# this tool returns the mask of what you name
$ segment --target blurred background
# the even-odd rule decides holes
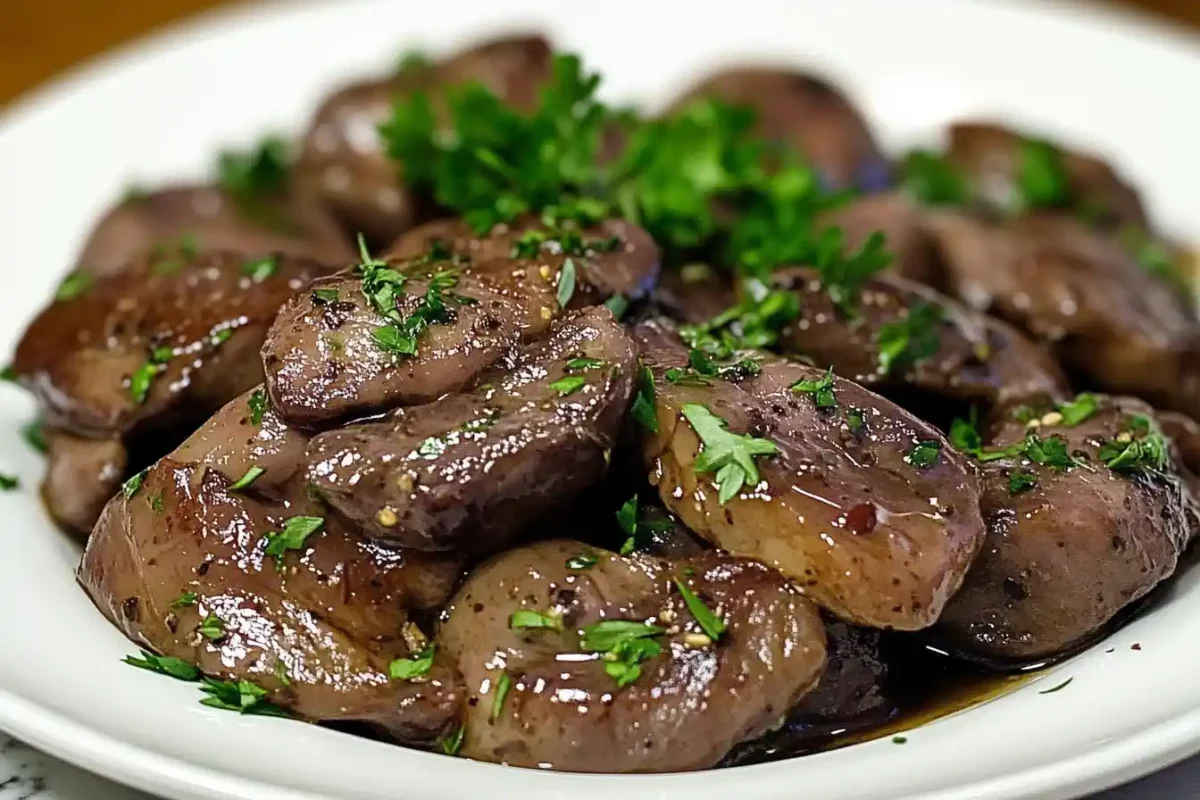
[[[231,5],[242,0],[0,0],[0,106],[81,60],[169,23],[215,7]],[[1111,5],[1140,9],[1200,30],[1200,0],[1094,0]],[[1069,0],[1085,6],[1093,0]],[[1061,0],[1043,0],[1049,4]]]

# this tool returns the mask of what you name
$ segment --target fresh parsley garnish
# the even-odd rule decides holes
[[[311,294],[314,304],[321,305],[326,305],[332,303],[337,302],[339,297],[337,288],[319,288],[313,290]]]
[[[148,504],[153,511],[158,514],[162,513],[164,509],[164,501],[162,492],[157,492],[148,498]]]
[[[201,704],[214,708],[238,712],[242,714],[286,717],[290,716],[287,711],[267,701],[268,691],[247,680],[242,679],[235,682],[216,680],[205,676],[199,689],[208,696],[201,700]]]
[[[940,443],[935,440],[921,440],[904,455],[904,461],[915,467],[924,468],[929,467],[936,463],[940,454]]]
[[[643,519],[639,513],[639,500],[636,493],[617,510],[616,517],[619,526],[628,536],[619,551],[620,555],[629,555],[645,544],[643,540],[645,536],[664,532],[670,529],[670,522]]]
[[[972,455],[977,455],[983,448],[982,438],[977,427],[977,418],[978,412],[976,406],[971,406],[969,419],[953,418],[949,435],[950,444],[960,451]]]
[[[631,413],[636,420],[647,429],[653,433],[658,433],[658,428],[655,386],[653,372],[649,367],[642,365],[638,371],[638,387]]]
[[[226,634],[224,622],[218,617],[214,613],[210,612],[201,622],[196,631],[211,641],[218,641],[224,638]]]
[[[248,399],[248,408],[250,412],[250,423],[256,426],[260,426],[267,406],[267,400],[265,392],[261,389],[257,389],[251,393]]]
[[[514,630],[523,629],[549,629],[559,631],[563,630],[562,618],[555,614],[526,609],[519,609],[511,614],[509,621],[509,627]]]
[[[582,553],[568,559],[565,563],[566,567],[573,570],[584,570],[589,569],[598,563],[597,557],[589,553]]]
[[[822,377],[816,380],[808,379],[802,379],[791,385],[792,392],[804,393],[813,395],[814,404],[817,409],[837,409],[837,402],[833,388],[834,376],[832,366]]]
[[[566,308],[574,294],[577,279],[576,268],[574,261],[568,257],[565,261],[560,271],[558,284],[556,294],[556,298],[561,308]]]
[[[713,641],[717,641],[726,630],[726,626],[723,620],[711,611],[697,595],[680,578],[673,578],[674,582],[684,600],[687,607],[705,634]]]
[[[49,448],[45,437],[44,426],[44,422],[39,419],[31,422],[24,426],[21,431],[22,436],[30,447],[36,451],[43,454],[47,453]]]
[[[682,412],[704,444],[692,467],[696,473],[714,473],[719,492],[718,497],[720,505],[737,495],[744,485],[755,486],[761,481],[754,460],[756,456],[772,455],[778,452],[776,445],[771,441],[742,434],[735,434],[726,430],[726,422],[702,405],[691,403],[683,405]]]
[[[969,184],[965,175],[959,168],[943,156],[924,150],[915,150],[906,155],[902,169],[902,184],[905,190],[924,206],[963,206],[968,204],[970,197]]]
[[[198,596],[196,592],[192,591],[185,591],[176,598],[170,604],[172,608],[180,608],[193,606],[197,604],[198,600]]]
[[[182,681],[191,682],[198,680],[201,674],[197,667],[176,657],[170,656],[160,656],[143,649],[140,657],[134,656],[127,656],[122,660],[126,664],[157,673],[167,675]]]
[[[239,491],[249,487],[263,474],[265,473],[266,469],[257,465],[250,466],[245,474],[228,488],[232,491]]]
[[[565,396],[570,395],[578,391],[585,385],[587,381],[585,377],[581,375],[566,375],[549,384],[549,387],[555,391],[561,396]]]
[[[1023,138],[1019,145],[1019,161],[1016,187],[1020,197],[1020,210],[1029,210],[1043,208],[1061,208],[1069,206],[1071,201],[1071,191],[1062,152],[1050,142],[1032,138]]]
[[[578,357],[572,359],[567,362],[566,367],[567,371],[575,372],[578,371],[585,371],[602,368],[604,364],[603,360],[587,357]]]
[[[512,688],[512,682],[507,672],[501,672],[495,686],[495,693],[490,713],[490,720],[494,722],[499,716],[503,709],[506,699]]]
[[[618,294],[610,297],[604,302],[604,306],[609,309],[615,319],[619,321],[627,311],[629,307],[629,300],[622,295]]]
[[[641,673],[641,663],[660,654],[662,649],[656,638],[665,633],[665,629],[660,626],[625,620],[604,620],[584,627],[581,632],[580,647],[583,651],[603,653],[604,668],[607,674],[617,682],[618,687],[623,687],[637,680]]]
[[[17,477],[1,473],[0,474],[0,491],[11,491],[17,489],[19,486],[19,480]]]
[[[413,657],[395,659],[389,663],[389,676],[394,680],[402,680],[409,681],[427,674],[433,665],[435,653],[435,644],[430,644]]]
[[[880,373],[885,375],[901,371],[937,353],[940,347],[938,328],[944,318],[944,310],[941,306],[921,301],[916,303],[899,319],[881,325],[878,334],[878,363]]]
[[[284,189],[288,182],[291,158],[287,142],[281,137],[266,137],[249,151],[223,151],[218,158],[218,181],[222,189],[234,196],[243,198],[278,192]]]
[[[465,726],[460,724],[452,731],[437,740],[438,745],[444,754],[451,756],[456,755],[461,747],[465,733]]]
[[[1062,416],[1062,424],[1068,427],[1074,427],[1094,415],[1098,409],[1098,404],[1096,396],[1090,393],[1080,393],[1074,400],[1058,405],[1057,410]]]
[[[148,358],[129,378],[129,389],[132,399],[139,404],[143,404],[147,399],[152,382],[173,354],[172,348],[163,346],[157,346],[152,349]]]
[[[255,283],[260,283],[274,275],[277,271],[277,262],[275,256],[267,256],[262,258],[247,261],[242,264],[242,273],[248,277]]]
[[[1129,429],[1101,446],[1099,456],[1104,465],[1115,472],[1133,473],[1145,470],[1160,471],[1166,467],[1169,461],[1169,451],[1167,443],[1156,423],[1147,416],[1138,414],[1131,417]]]
[[[1118,238],[1124,247],[1141,267],[1149,274],[1167,283],[1177,291],[1186,294],[1191,294],[1191,287],[1183,269],[1169,249],[1161,242],[1140,226],[1126,225],[1119,231]]]
[[[846,424],[851,433],[857,434],[863,430],[865,426],[864,416],[861,410],[854,408],[849,408],[846,413]]]
[[[1010,496],[1015,496],[1036,487],[1037,483],[1037,476],[1030,471],[1018,468],[1013,470],[1009,475],[1008,484],[1008,489]]]
[[[146,474],[146,469],[128,478],[123,484],[122,491],[125,498],[132,498],[139,490],[142,485]]]
[[[309,516],[296,516],[285,520],[282,530],[278,532],[272,531],[267,532],[265,554],[275,559],[277,568],[282,570],[283,560],[288,550],[299,550],[303,549],[308,538],[323,526],[325,520],[321,517]]]
[[[73,272],[65,277],[56,290],[55,299],[60,302],[68,302],[81,296],[89,289],[93,281],[92,274],[84,272]]]

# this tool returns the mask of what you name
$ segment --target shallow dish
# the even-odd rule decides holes
[[[201,174],[217,147],[271,129],[297,129],[321,93],[341,78],[385,65],[409,42],[440,49],[499,28],[540,27],[604,72],[609,96],[656,101],[676,90],[699,66],[741,56],[813,64],[836,79],[858,100],[891,149],[919,141],[954,116],[991,113],[1110,154],[1143,186],[1153,214],[1168,231],[1195,240],[1200,232],[1200,206],[1193,199],[1200,163],[1193,141],[1200,114],[1187,100],[1200,80],[1200,43],[1134,17],[1050,3],[862,0],[740,3],[734,13],[703,10],[693,4],[609,2],[592,10],[541,0],[500,4],[455,0],[419,8],[383,0],[254,6],[204,18],[101,61],[8,109],[0,121],[0,258],[6,269],[0,301],[0,345],[10,350],[21,328],[59,278],[94,215],[130,181]],[[1139,620],[1084,653],[997,700],[907,732],[903,745],[890,738],[790,761],[697,774],[652,776],[578,776],[517,770],[407,750],[295,722],[232,715],[200,706],[193,687],[150,677],[119,662],[133,647],[99,617],[72,579],[79,549],[48,522],[36,498],[37,459],[19,439],[33,408],[19,391],[0,393],[0,468],[22,475],[23,491],[0,495],[0,605],[6,610],[0,647],[0,727],[81,766],[156,793],[179,798],[473,798],[481,796],[540,798],[723,798],[735,793],[762,799],[804,796],[838,800],[912,800],[1075,796],[1138,776],[1200,750],[1200,685],[1192,677],[1200,649],[1200,573],[1183,574]]]

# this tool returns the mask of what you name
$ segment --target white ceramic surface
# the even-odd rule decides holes
[[[1198,107],[1200,44],[1177,33],[1125,16],[1080,14],[1078,8],[1050,2],[935,0],[742,0],[733,7],[696,3],[607,0],[594,6],[545,0],[442,0],[436,3],[331,1],[256,6],[199,20],[103,60],[10,108],[0,118],[0,352],[9,348],[68,264],[92,218],[130,181],[202,174],[218,146],[274,128],[297,131],[316,102],[338,79],[382,68],[411,42],[439,49],[502,27],[542,27],[606,74],[606,93],[615,98],[665,99],[699,68],[731,56],[774,58],[818,66],[856,96],[891,148],[917,142],[953,116],[992,112],[1110,153],[1145,189],[1153,213],[1170,231],[1200,239]],[[118,659],[133,648],[101,619],[71,579],[78,549],[48,524],[35,498],[41,461],[21,443],[18,432],[33,406],[16,391],[0,389],[0,468],[20,474],[24,489],[0,496],[0,727],[79,765],[156,793],[181,798],[408,800],[494,797],[607,799],[818,798],[825,800],[953,800],[1075,796],[1139,775],[1200,750],[1200,571],[1182,576],[1157,610],[1038,681],[992,703],[912,731],[905,746],[885,740],[782,763],[682,776],[574,776],[516,770],[419,753],[279,719],[241,717],[199,706],[195,688],[123,666]],[[1060,693],[1038,694],[1068,676],[1074,681]]]

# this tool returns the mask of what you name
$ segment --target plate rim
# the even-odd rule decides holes
[[[140,790],[190,800],[337,800],[331,795],[314,793],[225,772],[145,748],[72,719],[69,715],[0,687],[0,729],[55,757],[93,773]],[[1178,714],[1131,734],[1065,759],[940,790],[895,798],[899,800],[1004,800],[1026,797],[1065,800],[1135,780],[1200,753],[1200,706]],[[102,73],[120,69],[125,61],[155,54],[204,31],[214,31],[256,18],[329,5],[329,0],[260,0],[246,4],[205,10],[91,56],[14,97],[0,108],[0,134],[29,117],[70,99]],[[1104,0],[976,0],[979,4],[1005,7],[1033,14],[1053,13],[1078,24],[1100,20],[1115,26],[1123,37],[1153,36],[1162,47],[1200,57],[1200,36],[1172,24],[1166,17]],[[639,776],[579,776],[578,780],[637,781]],[[485,765],[496,770],[508,769],[497,765]],[[1073,775],[1065,783],[1062,773]]]

